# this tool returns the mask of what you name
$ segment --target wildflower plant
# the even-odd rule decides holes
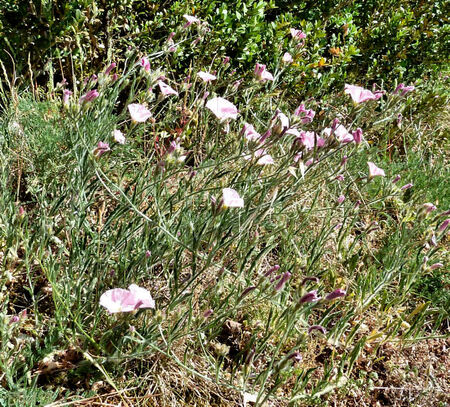
[[[193,31],[206,37],[210,28],[199,18],[185,14],[183,25],[157,53],[131,56],[122,64],[105,66],[105,75],[86,81],[81,90],[61,88],[59,107],[49,112],[49,120],[65,123],[58,138],[60,164],[43,183],[41,168],[28,168],[24,187],[5,171],[13,162],[7,151],[30,151],[45,158],[45,151],[33,149],[27,134],[34,130],[32,112],[18,114],[13,107],[2,123],[2,224],[3,266],[10,270],[16,264],[31,282],[37,269],[51,289],[49,309],[42,308],[42,297],[34,298],[32,313],[41,324],[48,321],[47,328],[39,333],[27,331],[27,337],[39,342],[39,335],[75,348],[112,388],[118,387],[113,375],[140,359],[169,361],[195,377],[215,383],[241,394],[252,394],[257,406],[276,399],[291,402],[314,399],[339,386],[348,378],[366,343],[387,340],[396,334],[406,341],[420,334],[422,321],[432,318],[425,305],[417,313],[408,306],[413,302],[410,291],[424,269],[424,254],[430,258],[429,270],[441,269],[440,248],[449,228],[441,207],[405,200],[409,189],[396,183],[396,174],[381,166],[382,148],[371,147],[366,136],[402,112],[412,90],[368,90],[350,84],[326,103],[310,100],[286,101],[280,91],[286,66],[269,70],[258,62],[254,72],[237,80],[221,63],[212,61],[209,66],[195,66],[190,76],[170,78],[170,68]],[[33,370],[32,357],[7,361],[21,354],[24,345],[2,345],[0,363],[5,369],[4,385],[17,391],[21,372]],[[293,58],[307,46],[307,33],[292,28],[289,51]],[[329,356],[321,368],[306,357],[314,345],[330,349]],[[369,321],[380,336],[364,336],[360,330],[371,308],[377,308],[376,320]],[[22,320],[11,315],[2,326],[2,337],[12,336]],[[428,216],[412,215],[417,206]],[[15,201],[27,207],[19,214]],[[406,330],[401,326],[405,317],[410,323]],[[396,309],[396,315],[381,310]],[[13,304],[17,309],[30,304]],[[24,166],[14,171],[23,174]]]

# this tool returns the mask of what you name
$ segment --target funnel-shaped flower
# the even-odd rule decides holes
[[[384,170],[378,167],[372,162],[367,162],[367,163],[369,167],[369,178],[372,178],[376,176],[385,176],[385,174]]]
[[[63,104],[66,105],[69,103],[70,95],[71,97],[72,93],[70,90],[64,89],[63,92]]]
[[[222,190],[223,196],[223,207],[226,208],[243,208],[244,206],[244,200],[239,196],[238,192],[231,188],[225,188]]]
[[[254,129],[254,126],[248,123],[244,123],[243,130],[242,128],[241,134],[243,134],[248,141],[256,141],[260,138],[260,134]]]
[[[184,26],[183,28],[186,28],[193,24],[202,22],[197,18],[196,17],[185,14],[184,13],[183,18],[187,21]]]
[[[149,292],[149,291],[134,284],[130,285],[128,290],[119,288],[109,290],[102,294],[100,298],[100,305],[104,306],[110,313],[126,312],[130,312],[136,309],[143,308],[155,308],[155,303]]]
[[[337,289],[335,290],[327,295],[326,295],[325,299],[330,301],[335,299],[343,297],[346,295],[346,291],[342,289]]]
[[[131,116],[131,117],[134,122],[144,122],[152,116],[151,112],[143,105],[139,104],[131,104],[127,106]]]
[[[345,88],[344,92],[350,95],[353,101],[358,104],[361,103],[365,102],[369,100],[377,100],[381,98],[382,96],[382,92],[378,92],[372,93],[371,91],[358,86],[354,85],[345,84]]]
[[[99,92],[98,91],[94,89],[89,91],[78,99],[80,103],[85,103],[90,102],[97,98],[99,96]]]
[[[160,82],[159,80],[158,85],[162,94],[165,96],[175,95],[178,96],[178,92],[176,91],[168,85],[161,81]]]
[[[262,64],[256,63],[254,72],[257,79],[261,82],[270,81],[268,80],[273,81],[274,79],[273,75],[268,71],[266,69],[266,65]]]
[[[298,40],[304,39],[306,38],[306,34],[303,31],[292,28],[290,29],[290,33],[293,39]]]
[[[317,290],[312,290],[304,295],[299,301],[300,304],[307,303],[315,302],[320,300],[322,298],[317,296]]]
[[[287,52],[285,52],[282,58],[282,62],[286,64],[292,63],[293,62],[293,58],[291,54]]]
[[[114,130],[113,133],[113,137],[116,142],[120,144],[125,144],[126,139],[122,132],[119,130]]]
[[[94,151],[94,156],[99,157],[100,157],[107,152],[111,151],[110,150],[110,147],[108,143],[100,141],[99,141],[97,146]]]
[[[238,111],[235,105],[225,99],[221,97],[211,98],[206,104],[206,107],[220,120],[233,119],[237,118]]]
[[[199,77],[206,83],[210,82],[217,79],[216,76],[211,74],[207,72],[203,72],[201,71],[197,73],[198,78]]]
[[[140,308],[155,308],[155,302],[152,297],[149,291],[144,288],[140,287],[135,284],[130,284],[129,289],[130,293],[133,295],[135,302],[135,309]]]
[[[147,57],[142,57],[139,63],[144,69],[147,72],[151,71],[150,70],[150,63]]]
[[[311,109],[306,109],[304,104],[303,103],[299,105],[299,106],[294,112],[295,117],[296,116],[300,116],[301,117],[301,121],[304,125],[305,124],[311,123],[315,115],[315,111]]]

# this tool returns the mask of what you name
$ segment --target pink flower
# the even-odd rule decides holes
[[[113,133],[113,137],[116,142],[120,144],[125,144],[125,138],[123,134],[120,130],[114,130]]]
[[[436,263],[430,266],[430,270],[433,270],[441,268],[444,266],[442,263]]]
[[[337,203],[340,204],[344,202],[345,201],[345,197],[344,195],[340,195],[337,200]]]
[[[337,176],[336,175],[335,179],[342,182],[343,180],[344,182],[344,176],[341,174]]]
[[[308,334],[311,334],[312,331],[316,330],[320,332],[324,335],[326,335],[327,331],[326,330],[323,326],[319,325],[312,325],[314,326],[310,326],[308,330]]]
[[[274,266],[269,269],[269,270],[264,273],[264,276],[267,277],[268,277],[276,271],[279,270],[280,266],[278,265],[274,265]]]
[[[294,115],[297,116],[301,116],[301,120],[303,124],[306,124],[311,123],[315,115],[315,111],[311,109],[306,109],[304,104],[300,104],[300,106],[294,111]]]
[[[300,137],[296,140],[298,141],[305,146],[306,149],[309,150],[313,149],[315,146],[320,147],[324,146],[325,142],[324,138],[318,137],[314,132],[306,131],[308,132],[302,131],[301,130],[300,135]]]
[[[353,101],[358,104],[361,103],[365,102],[369,100],[377,100],[382,97],[382,92],[375,92],[375,94],[371,92],[371,91],[358,86],[354,85],[345,84],[345,88],[344,92],[350,95]]]
[[[143,67],[146,72],[149,72],[150,70],[150,63],[147,57],[142,57],[140,61],[140,65]]]
[[[112,62],[114,63],[111,63],[105,71],[105,75],[109,75],[110,72],[116,67],[116,63]]]
[[[198,78],[199,77],[206,83],[210,82],[217,79],[216,76],[211,74],[207,72],[203,72],[201,71],[197,73]]]
[[[291,276],[291,273],[289,272],[284,272],[286,273],[282,274],[275,288],[276,291],[280,291],[284,286]]]
[[[363,132],[362,132],[361,128],[357,128],[357,130],[352,132],[353,138],[353,142],[354,140],[355,144],[360,144],[362,140],[362,136]]]
[[[305,294],[299,301],[300,304],[307,303],[315,302],[320,300],[322,298],[317,296],[317,290],[313,290]]]
[[[209,309],[207,310],[203,313],[203,317],[206,318],[210,317],[213,313],[214,312],[213,309]]]
[[[336,138],[340,143],[345,144],[353,141],[353,135],[349,133],[349,132],[342,124],[338,125],[334,132]]]
[[[274,164],[274,160],[273,159],[270,155],[265,152],[267,151],[263,149],[259,149],[255,151],[254,156],[258,158],[257,163],[259,165],[270,165]],[[243,157],[248,160],[252,158],[252,156],[251,155],[247,155]]]
[[[384,170],[378,167],[372,162],[367,162],[367,163],[369,167],[369,178],[372,178],[376,176],[385,176],[385,174]]]
[[[271,130],[275,135],[279,135],[288,130],[290,124],[289,123],[289,118],[283,113],[278,109],[277,109],[274,116],[271,120]]]
[[[442,224],[440,225],[438,230],[440,231],[438,232],[442,232],[446,229],[450,222],[450,218],[445,220],[444,220]]]
[[[261,82],[270,81],[268,80],[273,81],[274,79],[273,75],[268,71],[266,69],[266,65],[262,64],[256,63],[254,72],[257,79]]]
[[[110,313],[129,312],[133,311],[135,308],[136,302],[133,294],[128,290],[119,288],[115,288],[107,291],[101,295],[100,300],[100,304],[107,309]]]
[[[413,184],[411,183],[409,183],[401,187],[401,190],[404,191],[411,188],[412,186],[413,188]]]
[[[85,103],[90,102],[97,98],[99,95],[98,91],[96,90],[91,90],[79,98],[79,102],[81,103]]]
[[[260,138],[260,134],[255,130],[253,125],[246,123],[244,123],[243,130],[242,128],[241,134],[243,134],[248,141],[256,141]]]
[[[239,196],[238,192],[231,188],[225,188],[222,190],[223,196],[223,207],[226,208],[243,208],[244,206],[244,200]]]
[[[187,21],[183,27],[184,28],[186,28],[193,24],[202,22],[197,18],[196,17],[185,14],[183,16],[186,21],[187,19]]]
[[[304,39],[306,38],[306,34],[303,31],[292,28],[290,29],[290,33],[293,39],[298,40]]]
[[[398,174],[393,180],[392,183],[394,184],[398,182],[401,178],[402,177]]]
[[[152,116],[151,112],[143,105],[141,104],[129,104],[128,107],[133,122],[144,122]]]
[[[292,63],[293,62],[293,58],[291,54],[287,52],[285,52],[282,58],[282,62],[286,64]]]
[[[110,147],[108,143],[100,141],[99,140],[98,144],[93,153],[95,157],[100,157],[107,152],[108,152],[110,151]]]
[[[233,119],[237,118],[238,111],[235,105],[225,99],[221,97],[217,97],[212,99],[211,99],[206,103],[206,107],[220,120]]]
[[[138,286],[134,284],[130,284],[129,289],[130,293],[133,295],[135,302],[135,309],[140,308],[155,308],[155,303],[149,291],[144,288]]]
[[[394,95],[400,92],[401,92],[400,96],[405,96],[407,93],[415,90],[415,88],[413,85],[407,86],[404,85],[404,83],[400,83],[396,88],[394,92],[393,93]]]
[[[325,299],[330,301],[335,299],[338,298],[343,297],[346,295],[346,291],[342,289],[337,289],[327,295],[325,298]]]
[[[110,313],[129,312],[139,308],[155,308],[155,303],[150,294],[147,290],[136,285],[130,285],[128,290],[117,288],[109,290],[102,294],[100,298],[100,305],[104,306]]]
[[[178,92],[176,91],[168,85],[161,81],[158,82],[158,83],[161,93],[165,96],[174,95],[178,96]]]
[[[436,206],[434,204],[430,203],[425,203],[422,205],[425,210],[425,211],[427,214],[435,210],[436,210]]]
[[[72,95],[72,92],[66,89],[64,89],[63,92],[63,104],[66,105],[69,103],[70,96]]]

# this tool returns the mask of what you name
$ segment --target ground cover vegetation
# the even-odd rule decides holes
[[[129,1],[0,2],[1,63],[0,116],[0,289],[0,405],[257,406],[447,405],[448,399],[449,292],[448,259],[449,214],[447,21],[444,1],[165,1]]]

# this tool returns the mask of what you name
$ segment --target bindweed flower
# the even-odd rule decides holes
[[[185,14],[184,13],[183,18],[187,21],[183,27],[184,28],[186,28],[193,24],[199,23],[201,22],[200,19],[196,18],[196,17]]]
[[[344,176],[341,174],[340,174],[336,176],[335,179],[341,182],[344,181]]]
[[[352,134],[350,134],[348,130],[342,125],[338,125],[335,130],[334,133],[336,138],[340,143],[345,144],[352,142],[354,139]]]
[[[244,123],[243,129],[241,130],[241,134],[243,134],[248,141],[256,141],[261,137],[259,133],[254,129],[254,126],[248,123]]]
[[[354,85],[345,84],[345,88],[344,92],[350,95],[353,101],[358,104],[361,103],[371,100],[377,100],[381,98],[383,93],[382,92],[378,92],[372,93],[371,91],[358,86]]]
[[[415,88],[413,85],[407,86],[406,87],[404,83],[400,83],[396,88],[393,93],[395,95],[399,93],[400,93],[400,96],[404,96],[409,92],[411,92],[415,90]]]
[[[269,269],[269,270],[264,273],[265,278],[266,277],[269,277],[274,272],[280,269],[280,266],[278,265],[274,265],[274,266]]]
[[[259,165],[270,165],[274,164],[274,160],[273,159],[270,155],[265,152],[267,151],[263,149],[259,149],[255,151],[254,156],[254,157],[258,158],[257,162],[255,162]],[[243,158],[248,160],[252,158],[252,155],[247,155]]]
[[[144,69],[147,72],[151,71],[150,70],[150,63],[147,57],[142,57],[139,63]]]
[[[401,190],[404,191],[409,189],[413,187],[413,184],[411,183],[409,183],[401,187]]]
[[[292,352],[288,357],[287,359],[290,360],[294,360],[294,362],[301,362],[302,360],[303,359],[301,354],[299,353],[301,352],[295,351],[297,352]]]
[[[262,82],[269,81],[273,81],[274,79],[273,75],[266,69],[266,65],[262,64],[256,63],[254,72],[256,77],[258,81]]]
[[[282,274],[278,282],[275,287],[276,292],[277,291],[280,291],[284,286],[291,276],[292,274],[289,272],[284,272],[286,273]]]
[[[259,141],[258,139],[259,144],[263,144],[266,140],[267,138],[271,136],[271,130],[269,129],[260,137]]]
[[[114,139],[117,143],[121,144],[125,144],[126,140],[124,135],[123,134],[120,130],[114,130],[112,133]]]
[[[316,302],[320,300],[322,298],[317,296],[317,290],[312,290],[301,297],[299,301],[300,304]]]
[[[398,174],[393,180],[392,183],[394,184],[398,182],[401,178],[402,177]]]
[[[225,65],[229,63],[230,62],[230,58],[229,56],[225,56],[222,63],[224,64],[222,65]]]
[[[175,32],[171,32],[168,37],[167,40],[168,42],[172,42],[173,39],[176,33]]]
[[[251,287],[247,287],[242,293],[240,297],[240,301],[241,300],[247,295],[251,292],[255,290],[256,288],[256,286],[249,286]]]
[[[223,203],[223,205],[222,203],[224,209],[229,208],[243,208],[244,206],[244,200],[239,196],[238,192],[231,188],[224,188],[222,191],[223,195],[222,199]]]
[[[99,141],[96,148],[95,148],[93,153],[95,157],[100,157],[107,152],[108,152],[110,151],[110,147],[108,143],[100,141]]]
[[[289,122],[289,118],[283,113],[278,109],[277,109],[274,116],[271,120],[270,129],[272,133],[273,134],[277,136],[288,130],[290,125]]]
[[[341,204],[345,201],[345,197],[344,195],[340,195],[337,200],[338,205],[339,204]]]
[[[150,258],[151,257],[151,253],[150,250],[146,250],[145,254],[145,258]]]
[[[80,105],[81,104],[82,104],[90,102],[94,100],[99,96],[99,92],[98,91],[94,89],[89,91],[85,94],[79,98]]]
[[[320,332],[324,335],[326,335],[327,331],[326,330],[323,326],[319,325],[311,325],[308,330],[308,334],[310,334],[315,330]]]
[[[203,81],[203,82],[207,83],[217,79],[216,76],[211,74],[207,72],[205,72],[201,71],[197,73],[198,78],[199,76]]]
[[[343,297],[346,295],[346,291],[342,289],[337,289],[335,290],[327,295],[326,295],[325,299],[329,301],[339,298]]]
[[[301,117],[301,120],[302,124],[306,124],[311,123],[313,119],[315,116],[315,111],[311,109],[306,109],[304,104],[303,103],[299,105],[299,107],[294,111],[294,115],[297,116]]]
[[[19,322],[20,319],[19,316],[15,315],[11,317],[9,321],[9,325]]]
[[[128,290],[119,288],[109,290],[102,294],[100,298],[100,304],[107,309],[110,313],[129,312],[139,308],[155,308],[155,303],[150,294],[147,290],[136,285],[130,285]]]
[[[310,131],[304,132],[306,131],[302,131],[301,133],[300,131],[300,135],[296,140],[296,142],[301,144],[302,145],[308,150],[314,149],[314,147],[320,147],[324,146],[325,142],[326,141],[322,138],[317,136],[314,132]]]
[[[220,120],[232,119],[236,119],[238,114],[238,110],[237,110],[236,106],[227,100],[221,97],[217,97],[212,99],[211,99],[206,103],[206,107]]]
[[[285,52],[282,58],[282,62],[286,64],[289,64],[293,62],[293,58],[291,54],[287,52]]]
[[[203,313],[203,317],[205,318],[209,318],[213,313],[213,309],[209,309],[207,310]]]
[[[296,40],[301,40],[306,38],[306,34],[303,31],[292,28],[290,29],[290,33],[293,39]]]
[[[357,128],[357,130],[352,132],[353,138],[353,142],[354,140],[355,144],[360,144],[362,141],[362,135],[363,133],[361,128]]]
[[[369,179],[373,178],[376,176],[385,176],[385,174],[384,170],[378,167],[372,162],[367,162],[367,163],[369,167]]]
[[[448,226],[450,222],[450,218],[445,220],[444,220],[441,225],[440,224],[438,231],[439,229],[439,233],[440,232],[446,231],[445,230]]]
[[[64,89],[63,92],[63,105],[68,105],[69,103],[70,95],[71,97],[72,93],[70,90]]]
[[[425,203],[421,206],[425,209],[425,213],[428,214],[433,211],[437,209],[435,205],[431,203]]]
[[[306,277],[302,280],[301,285],[302,286],[306,284],[308,282],[312,282],[317,283],[319,282],[319,278],[315,276],[310,276]]]
[[[117,66],[116,63],[114,63],[114,62],[110,64],[105,71],[104,75],[105,73],[105,75],[109,75],[113,69]]]
[[[340,163],[341,166],[345,166],[347,164],[348,160],[348,156],[346,155],[345,154],[342,158],[342,159]]]
[[[168,85],[161,81],[158,81],[158,85],[162,94],[162,95],[167,96],[173,95],[178,96],[178,92],[176,91]]]
[[[434,264],[430,266],[430,270],[433,270],[441,268],[444,266],[442,263],[434,263]]]
[[[140,123],[144,122],[152,116],[151,112],[143,105],[139,104],[129,104],[128,107],[129,112],[131,116],[133,122],[136,122]]]

